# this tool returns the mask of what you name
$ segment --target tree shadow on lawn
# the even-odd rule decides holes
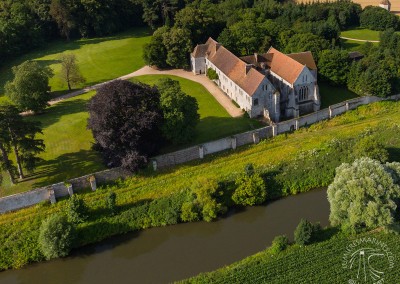
[[[400,148],[388,147],[390,148],[387,148],[389,155],[389,161],[394,162],[392,161],[400,162]]]
[[[58,122],[62,116],[64,116],[83,112],[87,112],[87,106],[88,100],[80,99],[76,99],[70,100],[60,102],[46,109],[43,114],[39,114],[32,116],[28,116],[27,119],[30,120],[41,121],[42,128],[46,128]]]
[[[47,176],[43,180],[38,181],[33,184],[33,188],[36,188],[45,186],[75,178],[88,174],[103,170],[106,168],[102,163],[101,159],[97,152],[90,150],[81,150],[78,152],[72,153],[68,153],[61,155],[55,159],[41,162],[39,166],[42,169],[38,177]],[[33,175],[32,178],[37,177]]]
[[[114,36],[103,37],[99,38],[93,38],[69,41],[69,42],[62,40],[54,41],[47,45],[42,46],[35,49],[31,52],[17,57],[11,58],[2,64],[4,65],[0,67],[0,95],[4,93],[4,85],[7,81],[12,79],[13,75],[11,69],[14,65],[15,66],[19,65],[25,61],[30,60],[35,60],[36,58],[40,58],[51,55],[64,52],[72,52],[79,49],[85,45],[102,43],[103,42],[114,40],[120,40],[130,38],[139,38],[149,36],[151,36],[151,31],[147,28],[135,28],[120,33]],[[40,63],[49,61],[50,62],[54,61],[53,63],[49,63],[48,65],[58,63],[57,60],[39,60]]]

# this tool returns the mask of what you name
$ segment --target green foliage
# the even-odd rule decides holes
[[[157,85],[161,95],[160,101],[162,112],[163,110],[164,121],[162,127],[163,136],[169,141],[176,145],[190,142],[195,137],[195,129],[200,119],[200,115],[198,113],[198,104],[195,98],[189,96],[183,92],[179,83],[180,82],[167,78],[158,80]]]
[[[362,27],[368,28],[374,30],[378,30],[383,31],[392,28],[397,29],[399,25],[399,21],[396,15],[392,14],[388,11],[379,7],[373,6],[367,6],[360,15],[360,23]]]
[[[354,154],[356,158],[367,157],[377,160],[383,163],[387,161],[389,156],[388,151],[387,151],[382,143],[378,141],[376,137],[370,136],[366,136],[366,137],[359,140],[356,144],[354,148]]]
[[[347,81],[347,75],[350,69],[350,61],[349,56],[347,51],[335,49],[336,50],[323,50],[320,55],[318,63],[318,71],[321,75],[322,79],[327,81],[335,85],[346,85]]]
[[[44,110],[48,104],[47,102],[50,100],[50,94],[49,79],[53,74],[52,70],[48,67],[41,66],[37,61],[26,61],[25,62],[12,68],[14,76],[13,80],[6,83],[5,88],[6,94],[17,107],[22,111],[26,111],[30,110],[34,112],[40,112]]]
[[[165,68],[169,66],[166,62],[167,58],[167,50],[163,42],[163,35],[169,32],[169,28],[165,26],[159,28],[154,32],[152,37],[150,43],[143,45],[143,58],[146,64],[150,66],[156,66],[160,68]]]
[[[238,178],[235,182],[236,188],[232,196],[232,200],[238,205],[242,205],[245,206],[250,205],[250,206],[254,205],[261,204],[266,201],[267,195],[266,186],[264,181],[258,173],[253,173],[253,171],[246,169],[248,173]]]
[[[330,215],[330,220],[333,225],[340,225],[358,231],[364,229],[373,229],[378,227],[391,225],[394,221],[394,216],[397,206],[395,201],[400,195],[400,189],[398,177],[400,172],[400,164],[394,162],[383,165],[378,161],[367,158],[362,158],[355,161],[351,164],[345,163],[340,166],[336,169],[336,175],[333,182],[328,188],[328,199],[331,208]]]
[[[271,253],[276,254],[282,251],[286,250],[286,249],[289,245],[289,240],[286,235],[283,235],[275,237],[270,248]]]
[[[85,80],[80,71],[75,54],[71,53],[69,54],[63,54],[60,59],[61,63],[61,73],[62,79],[66,82],[68,86],[68,90],[71,90],[73,85],[76,85],[81,84],[85,82]]]
[[[67,213],[68,221],[75,224],[82,223],[88,218],[88,209],[84,201],[79,195],[75,194],[74,194],[69,198],[67,206]]]
[[[309,33],[305,33],[303,34],[296,34],[290,38],[286,47],[285,50],[286,53],[310,51],[312,52],[313,56],[318,63],[319,57],[319,53],[323,50],[328,49],[330,45],[328,41],[313,34]]]
[[[294,232],[294,237],[295,243],[301,246],[307,245],[311,243],[313,231],[313,224],[307,220],[303,219],[301,219],[300,223],[299,223]]]
[[[188,202],[186,202],[182,204],[181,213],[181,220],[185,222],[189,222],[198,221],[199,219],[199,209],[196,204],[192,201]]]
[[[189,62],[188,53],[190,53],[192,48],[190,36],[190,32],[185,29],[173,27],[168,32],[163,34],[163,43],[167,51],[166,63],[170,66],[176,68],[185,68],[189,67]]]
[[[107,194],[107,199],[106,204],[107,202],[107,208],[112,215],[115,215],[117,213],[116,200],[116,193],[114,191],[110,191],[108,195]]]
[[[218,80],[219,78],[219,77],[216,71],[210,68],[208,68],[207,71],[206,76],[207,74],[207,77],[211,80]]]
[[[58,214],[54,214],[43,221],[39,231],[40,231],[38,241],[41,251],[46,258],[47,259],[66,256],[69,252],[72,247],[73,242],[76,233],[73,224],[69,223],[66,217]]]
[[[210,222],[214,219],[217,218],[218,214],[226,212],[226,208],[223,204],[218,201],[218,197],[222,195],[222,193],[219,188],[218,182],[214,180],[199,178],[197,184],[194,190],[196,197],[195,201],[201,209],[201,213],[205,221]]]
[[[182,207],[182,200],[177,200],[173,198],[167,197],[156,199],[149,204],[149,215],[151,222],[151,226],[164,226],[168,225],[177,224],[179,220],[180,214],[180,210]]]

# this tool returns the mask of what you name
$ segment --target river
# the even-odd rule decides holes
[[[0,284],[10,284],[24,283],[59,284],[66,283],[70,284],[81,283],[89,284],[116,283],[166,283],[190,277],[202,272],[210,271],[237,261],[266,248],[277,235],[285,234],[293,240],[293,231],[302,217],[314,222],[320,222],[322,226],[328,225],[329,207],[325,189],[288,197],[270,203],[264,206],[251,207],[239,212],[231,212],[225,217],[210,223],[202,222],[188,223],[165,227],[148,229],[143,231],[112,238],[95,245],[89,246],[73,251],[71,255],[65,258],[29,265],[22,269],[5,271],[0,273]]]

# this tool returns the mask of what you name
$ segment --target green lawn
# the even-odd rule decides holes
[[[51,67],[54,71],[55,75],[50,81],[51,89],[54,95],[60,95],[68,89],[66,85],[59,76],[61,65],[59,62],[59,58],[62,53],[74,53],[77,57],[81,72],[86,79],[86,83],[75,87],[79,89],[83,87],[116,78],[134,71],[145,65],[142,56],[142,48],[145,43],[149,42],[151,34],[149,30],[142,28],[140,29],[136,28],[111,37],[84,39],[67,42],[63,41],[53,42],[43,49],[33,51],[6,64],[0,71],[0,94],[4,93],[4,85],[6,81],[12,79],[11,67],[19,64],[26,60],[38,60],[43,64]]]
[[[24,181],[14,186],[10,186],[6,177],[0,190],[0,197],[55,183],[60,182],[104,169],[101,159],[97,153],[91,149],[93,138],[91,132],[86,129],[88,114],[86,110],[86,104],[94,92],[86,94],[66,100],[47,109],[45,114],[29,117],[28,119],[38,120],[42,123],[44,130],[43,137],[46,147],[46,152],[40,155],[44,160],[33,174]],[[198,83],[178,77],[167,76],[179,81],[184,91],[198,100],[201,119],[196,129],[196,136],[190,145],[206,142],[212,140],[221,138],[261,126],[259,122],[248,118],[232,118],[225,110],[203,86]],[[149,84],[153,84],[164,75],[156,76],[149,75],[138,77],[140,81]],[[167,147],[161,152],[168,152],[187,147],[188,145],[181,145],[177,147]]]
[[[331,105],[342,102],[343,101],[357,97],[358,97],[357,94],[356,94],[344,87],[338,87],[329,85],[323,82],[319,84],[319,85],[321,101],[321,109],[329,107]]]
[[[134,78],[133,81],[137,80],[150,85],[155,85],[158,79],[167,77],[179,81],[182,88],[185,93],[196,98],[199,105],[200,122],[196,128],[196,136],[190,145],[194,145],[225,137],[252,129],[263,127],[259,122],[253,119],[245,118],[232,118],[228,113],[216,100],[202,85],[186,79],[174,76],[162,75],[145,75]],[[176,147],[173,148],[169,147],[165,151],[175,150]]]
[[[85,106],[87,102],[94,93],[94,91],[86,94],[61,102],[47,109],[45,114],[29,117],[28,120],[37,120],[41,122],[43,126],[43,135],[37,137],[44,139],[46,147],[46,151],[39,156],[45,160],[39,163],[39,168],[24,181],[12,187],[7,183],[8,177],[4,179],[4,183],[0,190],[0,196],[13,194],[57,182],[61,182],[68,179],[104,169],[101,159],[95,151],[91,150],[91,145],[94,140],[90,131],[86,129],[88,114]]]
[[[371,40],[378,41],[379,39],[379,37],[380,31],[375,31],[367,29],[357,28],[355,29],[344,31],[341,32],[341,36],[355,39],[366,40]]]

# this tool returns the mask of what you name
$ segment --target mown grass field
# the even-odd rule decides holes
[[[88,114],[85,105],[96,92],[91,92],[86,94],[66,100],[50,107],[46,110],[45,114],[30,117],[26,119],[37,120],[41,122],[44,130],[40,138],[44,139],[47,151],[39,156],[45,160],[40,163],[36,171],[25,180],[17,185],[11,186],[7,176],[0,189],[0,197],[55,183],[60,182],[104,169],[100,156],[90,148],[94,141],[91,131],[86,129]],[[196,136],[191,144],[201,143],[220,138],[261,126],[258,121],[246,118],[232,118],[225,110],[203,86],[187,79],[171,77],[179,81],[184,91],[198,100],[201,119],[196,129]],[[156,76],[149,75],[136,78],[145,83],[152,85],[164,75]],[[160,152],[168,152],[189,146],[181,145],[177,147],[167,147]]]
[[[44,48],[33,51],[16,59],[6,63],[0,70],[0,95],[4,95],[4,85],[8,80],[12,79],[12,74],[11,67],[19,64],[27,60],[36,60],[43,64],[52,67],[54,74],[50,81],[51,90],[55,96],[59,95],[67,91],[67,86],[60,77],[61,65],[59,59],[61,54],[66,53],[72,53],[76,55],[81,72],[87,82],[78,86],[74,86],[74,89],[79,89],[85,86],[89,86],[101,82],[113,79],[130,73],[139,69],[145,65],[142,56],[142,48],[145,43],[149,42],[151,35],[151,31],[144,28],[137,28],[119,34],[115,36],[99,38],[84,39],[67,42],[63,41],[53,42]]]
[[[280,135],[273,139],[265,140],[256,145],[250,145],[215,155],[208,156],[202,160],[195,161],[172,168],[156,172],[149,169],[138,173],[112,187],[117,195],[117,205],[121,214],[144,201],[164,197],[188,189],[201,180],[233,181],[242,171],[245,165],[252,162],[256,168],[267,169],[274,165],[295,159],[297,155],[304,151],[316,149],[335,139],[358,137],[362,133],[379,125],[385,125],[379,133],[379,138],[389,150],[390,160],[400,160],[400,137],[399,133],[400,109],[400,102],[381,102],[364,106],[328,121],[324,121],[290,134]],[[0,269],[5,269],[11,267],[19,267],[27,263],[43,259],[37,246],[38,228],[42,220],[51,214],[65,211],[66,200],[62,200],[51,206],[43,204],[9,213],[0,215]],[[106,186],[94,192],[85,191],[81,194],[91,213],[90,219],[79,228],[85,238],[79,241],[80,245],[98,241],[116,234],[127,232],[120,215],[112,216],[106,213],[106,197],[109,191]],[[302,185],[310,190],[310,185]]]
[[[322,242],[303,247],[293,245],[286,250],[277,254],[273,254],[270,250],[266,250],[223,268],[209,273],[205,273],[190,279],[178,282],[182,284],[187,283],[217,283],[221,284],[236,283],[247,283],[251,284],[266,283],[324,283],[328,284],[335,283],[374,283],[372,282],[351,282],[350,280],[357,280],[357,276],[358,262],[354,265],[353,269],[342,268],[343,258],[346,251],[346,247],[351,244],[354,240],[362,238],[374,238],[385,243],[394,256],[400,255],[400,246],[398,246],[400,239],[400,235],[390,234],[380,232],[365,234],[357,236],[344,236],[339,233],[335,233],[333,229],[328,229],[327,232],[333,234],[332,238]],[[390,269],[388,260],[383,257],[373,259],[374,268],[380,271],[384,271],[384,283],[397,283],[400,278],[400,271],[396,263],[394,268]],[[360,276],[364,276],[363,271]]]
[[[359,28],[354,29],[341,32],[341,36],[355,39],[366,40],[371,40],[378,41],[379,39],[380,32],[367,29]]]
[[[170,78],[179,82],[183,90],[187,94],[196,98],[199,106],[200,121],[196,128],[196,135],[193,141],[188,145],[194,145],[214,140],[234,134],[257,128],[262,127],[261,123],[256,120],[242,117],[243,118],[232,118],[228,113],[206,89],[202,86],[189,80],[174,76],[162,75],[145,75],[143,76],[135,77],[132,81],[138,80],[149,85],[155,85],[160,78]],[[176,147],[170,147],[164,150],[168,151],[176,149]]]

